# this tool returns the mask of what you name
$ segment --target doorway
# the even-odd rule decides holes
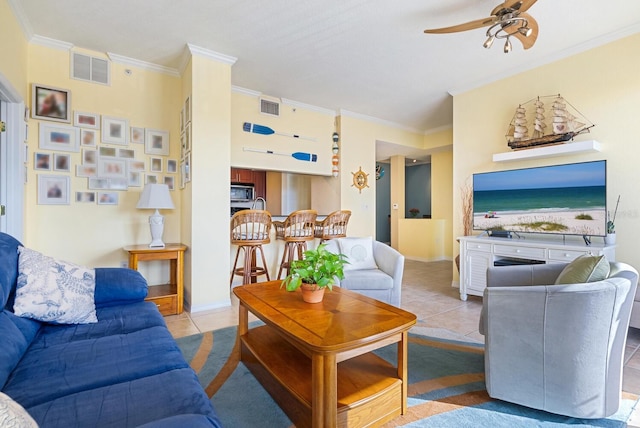
[[[25,109],[23,99],[5,78],[0,73],[0,119],[4,124],[4,131],[0,132],[0,211],[0,231],[10,234],[20,241],[24,239],[24,197],[26,177],[26,158],[27,146],[25,142],[26,134],[26,124],[24,120]]]

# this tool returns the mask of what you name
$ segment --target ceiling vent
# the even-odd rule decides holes
[[[260,113],[267,114],[273,116],[279,117],[279,109],[280,105],[279,101],[265,98],[261,96],[260,101]]]
[[[107,85],[110,85],[110,65],[109,61],[104,59],[93,57],[79,53],[73,52],[71,56],[71,78]]]

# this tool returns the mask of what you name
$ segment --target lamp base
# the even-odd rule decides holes
[[[164,227],[164,217],[160,214],[158,210],[156,209],[155,213],[149,217],[149,221],[152,241],[149,245],[150,248],[164,248],[165,246],[164,241],[163,243],[162,238]]]

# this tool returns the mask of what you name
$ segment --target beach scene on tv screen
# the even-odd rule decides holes
[[[606,235],[606,161],[601,161],[475,174],[473,178],[473,225],[476,230],[504,231],[534,233],[545,233],[602,236]]]

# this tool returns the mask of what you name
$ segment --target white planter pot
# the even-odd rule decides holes
[[[608,234],[604,237],[604,241],[606,245],[615,245],[616,243],[616,234],[614,233],[612,234]]]

